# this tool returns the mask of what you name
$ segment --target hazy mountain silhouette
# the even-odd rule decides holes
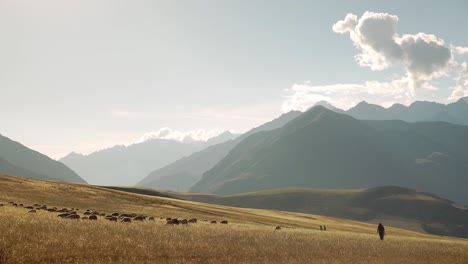
[[[28,148],[23,145],[4,136],[0,135],[0,174],[2,174],[27,177],[36,179],[59,180],[70,182],[86,183],[83,179],[73,171],[63,164],[48,157],[38,152]]]
[[[409,122],[428,121],[442,121],[457,124],[468,125],[468,97],[460,99],[456,102],[445,105],[439,103],[423,101],[417,101],[408,106],[406,106],[399,104],[395,104],[388,108],[383,107],[378,105],[370,104],[366,102],[362,102],[349,110],[345,111],[327,106],[328,109],[341,113],[345,113],[358,119],[369,120],[401,120]],[[321,103],[322,106],[325,103]]]
[[[468,202],[468,194],[465,189],[468,184],[466,173],[468,169],[468,149],[464,143],[468,141],[468,126],[464,126],[440,122],[428,122],[408,123],[396,120],[384,121],[360,121],[348,115],[336,113],[321,106],[316,106],[279,129],[256,133],[244,139],[210,170],[205,173],[200,181],[192,187],[190,191],[223,194],[231,194],[285,187],[342,188],[365,188],[382,185],[396,185],[409,187],[431,192],[457,201]]]
[[[183,157],[222,141],[237,137],[238,136],[229,132],[225,132],[219,136],[211,139],[206,142],[200,141],[186,142],[164,139],[152,139],[139,143],[133,144],[129,146],[116,146],[86,155],[71,153],[60,160],[78,173],[90,183],[98,185],[124,185],[131,186],[146,176],[151,172]]]
[[[279,210],[324,215],[361,221],[378,222],[383,219],[393,226],[419,231],[423,230],[433,234],[463,237],[468,237],[468,208],[437,196],[429,193],[418,192],[411,189],[394,186],[383,186],[368,189],[348,190],[338,190],[295,188],[269,190],[225,196],[187,193],[182,194],[170,193],[177,197],[194,201],[239,207]]]
[[[207,171],[213,167],[223,158],[240,142],[247,137],[258,132],[272,130],[281,127],[295,118],[302,114],[300,112],[296,111],[292,111],[282,115],[276,119],[262,125],[249,131],[233,140],[211,146],[201,151],[176,161],[166,166],[151,173],[136,185],[152,188],[180,191],[188,191],[190,187],[200,180],[203,173]]]

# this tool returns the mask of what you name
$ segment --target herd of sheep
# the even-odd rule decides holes
[[[49,207],[46,205],[40,204],[36,204],[28,206],[24,205],[20,203],[13,202],[9,202],[10,205],[14,207],[21,207],[27,209],[29,213],[36,213],[40,210],[47,211],[52,213],[56,213],[58,217],[65,219],[80,220],[85,220],[96,221],[99,217],[109,221],[114,222],[130,223],[136,221],[155,221],[155,217],[151,216],[146,216],[141,214],[131,213],[120,213],[116,212],[109,214],[88,209],[84,211],[81,217],[79,213],[80,209],[76,208],[65,208]],[[161,217],[160,219],[165,219],[167,225],[185,225],[197,223],[198,219],[194,218],[187,219],[183,218],[165,218]],[[218,223],[223,224],[228,224],[229,221],[223,220]],[[219,221],[213,220],[209,222],[212,224],[217,224]],[[0,203],[0,207],[4,207],[4,204]],[[208,222],[208,220],[204,220],[202,221]]]

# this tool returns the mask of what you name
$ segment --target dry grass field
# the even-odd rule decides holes
[[[12,177],[0,176],[0,203],[5,204],[0,209],[0,263],[203,263],[468,263],[468,240],[434,236],[388,227],[385,241],[378,240],[374,225],[322,216],[277,211],[236,208],[128,193],[92,186],[66,183],[41,181]],[[26,208],[10,206],[9,201],[31,205],[36,203],[50,207],[79,208],[78,214],[82,216],[86,209],[108,214],[115,212],[142,214],[155,217],[157,221],[149,221],[126,223],[106,221],[101,215],[97,221],[64,219],[57,217],[57,213],[41,210],[30,214]],[[199,223],[185,225],[166,225],[165,217],[189,218],[196,217]],[[319,225],[327,225],[327,231],[319,231]],[[219,220],[227,220],[230,224],[220,225]],[[275,231],[275,226],[281,226],[283,230]],[[210,220],[216,220],[219,224],[210,224]]]

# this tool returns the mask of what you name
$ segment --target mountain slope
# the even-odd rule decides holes
[[[128,146],[116,146],[86,155],[72,153],[60,160],[83,176],[87,181],[93,184],[104,185],[133,185],[152,171],[183,157],[205,148],[212,143],[207,142],[197,141],[185,143],[173,140],[163,139],[151,139],[144,142],[135,144]]]
[[[384,186],[368,189],[342,190],[309,189],[303,188],[270,190],[227,196],[223,196],[188,193],[184,194],[170,193],[181,198],[200,202],[239,207],[277,210],[324,215],[361,221],[374,222],[384,221],[398,227],[442,235],[455,236],[468,238],[468,207],[459,205],[449,200],[444,199],[429,193],[418,192],[411,189],[394,186]]]
[[[300,112],[292,111],[249,131],[233,140],[211,146],[201,151],[176,161],[166,166],[151,173],[136,185],[152,188],[180,191],[188,191],[190,187],[200,180],[203,173],[209,170],[215,165],[224,157],[240,142],[247,137],[258,132],[272,130],[281,127],[301,114]]]
[[[73,171],[60,162],[53,160],[46,156],[36,151],[30,149],[17,142],[13,141],[6,137],[0,135],[0,172],[5,174],[22,176],[39,179],[52,179],[73,182],[85,183],[85,181]]]
[[[35,179],[39,179],[52,180],[52,178],[47,176],[35,173],[31,171],[12,164],[3,159],[0,158],[0,174],[7,175],[21,175],[19,176]]]
[[[468,195],[462,186],[468,186],[468,177],[464,174],[468,169],[468,149],[459,143],[468,142],[468,127],[439,122],[407,123],[400,121],[359,121],[350,116],[336,113],[318,105],[281,128],[271,131],[254,134],[241,142],[222,160],[214,167],[203,175],[202,179],[190,189],[194,192],[204,192],[220,194],[231,194],[276,188],[295,187],[331,188],[364,188],[382,185],[395,185],[409,187],[431,192],[457,201],[468,202]]]

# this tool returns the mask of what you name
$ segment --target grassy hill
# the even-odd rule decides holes
[[[468,238],[468,207],[453,202],[428,193],[418,192],[411,189],[393,186],[385,186],[367,189],[337,190],[294,188],[271,190],[224,196],[190,193],[179,194],[170,192],[169,195],[189,200],[231,206],[278,210],[316,214],[376,223],[380,221],[390,221],[394,226],[407,229],[435,234],[463,237]]]
[[[468,259],[467,240],[435,236],[400,229],[387,226],[387,235],[385,241],[379,241],[375,232],[376,225],[323,216],[279,211],[228,207],[154,196],[129,193],[95,186],[0,176],[0,202],[5,205],[0,210],[0,263],[196,263],[465,263]],[[99,216],[97,221],[60,219],[56,213],[39,210],[35,213],[28,213],[29,209],[8,205],[9,201],[30,205],[36,203],[50,207],[73,207],[81,217],[86,209],[104,212],[133,212],[155,217],[157,221],[148,221],[127,223],[111,222]],[[160,217],[198,217],[199,223],[179,226],[168,226]],[[210,224],[202,220],[229,220],[228,225]],[[329,231],[320,231],[318,225],[326,225]],[[275,231],[275,226],[281,226],[283,230]]]

